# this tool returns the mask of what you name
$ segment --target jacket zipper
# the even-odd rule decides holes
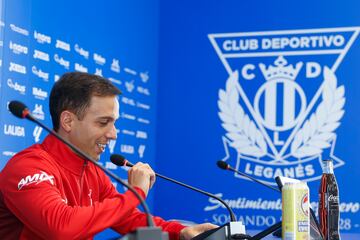
[[[83,188],[84,176],[85,170],[88,164],[88,162],[89,161],[85,160],[83,166],[80,176],[79,182],[80,182],[79,200],[80,206],[82,206],[82,202]]]

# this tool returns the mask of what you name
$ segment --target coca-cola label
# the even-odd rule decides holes
[[[331,194],[330,194],[328,198],[328,201],[331,202],[337,202],[338,204],[339,200],[339,196],[335,196]]]

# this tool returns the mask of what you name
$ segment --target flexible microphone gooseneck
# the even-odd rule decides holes
[[[228,170],[232,171],[249,179],[264,186],[269,188],[278,192],[280,192],[282,191],[278,189],[260,181],[244,173],[237,170],[230,166],[227,162],[219,160],[218,162],[217,160],[217,166],[220,168],[224,170]],[[261,232],[252,237],[251,240],[258,240],[263,238],[273,232],[278,230],[280,231],[282,224],[281,220],[280,222],[277,223],[273,225]]]
[[[262,182],[248,175],[233,168],[227,163],[224,161],[219,160],[218,162],[217,160],[217,166],[220,168],[224,170],[229,170],[234,172],[247,178],[264,186],[276,191],[280,192],[280,190],[276,188]]]
[[[30,114],[30,112],[26,105],[19,101],[11,101],[9,104],[9,109],[12,114],[19,118],[23,119],[25,118],[37,124],[43,128],[48,132],[54,136],[69,147],[76,153],[85,159],[93,163],[94,164],[107,174],[113,178],[118,182],[128,188],[138,199],[143,208],[147,218],[147,222],[149,227],[153,227],[154,223],[149,210],[148,206],[144,200],[133,187],[126,183],[120,178],[116,175],[101,165],[95,160],[91,157],[86,154],[66,140],[57,133],[51,129],[46,126]]]
[[[236,219],[234,214],[232,210],[225,201],[215,195],[202,190],[191,186],[186,184],[170,178],[157,173],[155,173],[156,176],[164,179],[169,181],[187,188],[203,194],[207,196],[215,199],[222,203],[227,209],[230,215],[230,218],[232,222],[236,222]],[[135,164],[133,164],[127,160],[122,156],[118,154],[112,154],[110,158],[111,162],[118,166],[126,166],[131,167]]]

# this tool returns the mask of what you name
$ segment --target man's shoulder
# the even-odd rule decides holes
[[[4,168],[1,172],[0,176],[3,175],[0,179],[5,176],[5,178],[11,176],[15,176],[19,174],[23,175],[24,174],[30,174],[37,171],[41,172],[42,171],[46,172],[51,173],[57,172],[56,164],[55,164],[54,160],[48,152],[39,144],[35,144],[21,151],[13,156],[8,162]]]

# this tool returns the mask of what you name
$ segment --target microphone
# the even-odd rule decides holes
[[[221,160],[217,161],[217,166],[222,169],[225,170],[229,170],[234,172],[251,180],[264,186],[276,191],[280,192],[280,190],[276,188],[262,182],[252,177],[251,176],[237,170],[233,168],[227,163],[224,161]]]
[[[267,184],[260,181],[254,178],[249,175],[239,171],[230,166],[227,162],[220,160],[218,161],[217,162],[217,166],[222,169],[232,171],[253,181],[262,185],[278,192],[282,192],[280,190]],[[274,235],[279,236],[281,236],[281,229],[282,223],[281,221],[277,223],[264,230],[252,237],[251,240],[257,240],[261,239],[275,231]]]
[[[203,194],[207,196],[215,199],[222,203],[227,209],[230,215],[231,222],[236,222],[236,219],[234,214],[232,210],[225,201],[215,195],[210,193],[194,187],[178,181],[162,175],[157,173],[155,173],[156,176],[169,181],[187,188],[192,190]],[[116,165],[119,166],[126,166],[131,167],[135,165],[129,161],[122,156],[118,154],[112,154],[110,158],[111,162]]]
[[[120,178],[116,175],[101,165],[95,160],[91,157],[79,149],[59,135],[58,133],[49,128],[31,115],[29,110],[25,104],[19,101],[11,101],[9,104],[9,109],[12,114],[21,119],[25,118],[37,124],[43,128],[52,135],[54,136],[69,147],[76,153],[85,159],[93,163],[99,168],[118,182],[128,188],[138,199],[143,208],[147,218],[147,222],[149,227],[154,227],[154,223],[149,210],[148,206],[144,200],[133,187],[126,183]]]
[[[278,192],[281,192],[281,190],[277,188],[272,187],[272,186],[262,182],[250,176],[235,169],[230,166],[227,162],[219,160],[218,162],[217,160],[217,166],[222,169],[224,170],[228,170],[232,171],[249,179],[264,186],[269,188]],[[254,240],[261,239],[263,238],[272,232],[278,230],[280,230],[274,233],[275,236],[280,236],[281,238],[281,222],[279,222],[259,233],[251,238]],[[312,235],[314,231],[314,234],[316,234],[316,229],[318,229],[318,225],[319,225],[316,219],[316,215],[310,207],[310,215],[311,220],[310,222],[311,228],[310,230]],[[275,179],[278,181],[279,176]],[[314,222],[312,225],[312,221]]]
[[[33,121],[36,119],[32,116],[31,116],[30,112],[26,105],[19,101],[14,101],[16,100],[9,102],[9,109],[11,113],[17,117],[22,119],[25,118],[29,119],[29,120]]]

